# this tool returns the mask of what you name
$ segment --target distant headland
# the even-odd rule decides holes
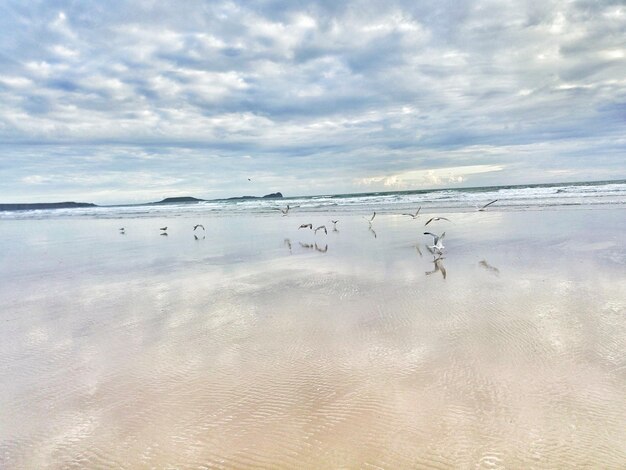
[[[4,204],[0,204],[0,211],[8,211],[31,210],[58,209],[74,208],[93,207],[97,207],[97,205],[92,203],[72,202],[58,202],[54,203],[26,203]]]
[[[172,197],[166,198],[160,201],[151,203],[149,204],[164,204],[187,203],[194,203],[208,201],[217,201],[238,200],[261,199],[279,199],[284,197],[281,192],[275,192],[277,193],[272,193],[262,196],[243,196],[210,200],[200,199],[192,197]]]
[[[69,202],[41,203],[20,203],[4,204],[0,203],[0,211],[23,211],[34,210],[57,209],[79,208],[92,207],[100,207],[92,203],[88,203],[68,201]],[[207,201],[251,200],[256,199],[280,199],[284,197],[279,191],[262,196],[244,196],[209,200],[186,196],[180,197],[169,197],[159,201],[138,205],[153,205],[168,204],[195,203]]]

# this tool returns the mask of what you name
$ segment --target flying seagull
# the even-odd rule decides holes
[[[440,236],[432,233],[430,232],[424,232],[425,235],[429,235],[433,237],[434,239],[433,245],[427,247],[431,250],[433,250],[441,254],[444,248],[442,241],[445,236],[445,232],[443,232]]]
[[[251,181],[251,178],[248,178],[248,181]]]
[[[363,218],[368,221],[368,222],[371,227],[372,222],[376,216],[376,212],[374,210],[372,217],[368,219],[369,218],[363,217]]]
[[[419,213],[421,209],[421,207],[419,207],[415,214],[405,213],[401,214],[404,215],[409,216],[413,219],[417,219]]]
[[[333,231],[338,231],[336,225],[338,222],[338,220],[331,220],[331,221],[333,225]]]
[[[160,228],[161,231],[166,231],[168,227],[167,226],[165,227]]]
[[[432,218],[428,220],[425,224],[425,226],[429,224],[429,223],[433,221],[437,221],[441,220],[450,221],[450,220],[444,217],[432,217]]]
[[[308,224],[304,224],[300,225],[299,229],[306,228],[308,228],[312,230],[312,224],[310,223]]]
[[[285,209],[280,209],[284,217],[285,216],[289,213],[290,207],[288,204]]]
[[[479,211],[483,211],[489,206],[493,204],[499,200],[496,199],[486,204],[477,210]]]
[[[323,229],[325,233],[326,234],[327,234],[327,230],[325,226],[326,225],[322,225],[318,227],[317,227],[314,232],[315,233],[317,233],[317,231]]]
[[[193,230],[195,231],[196,229],[200,227],[200,229],[201,227],[204,232],[205,230],[205,229],[203,225],[202,224],[198,224],[194,226]]]

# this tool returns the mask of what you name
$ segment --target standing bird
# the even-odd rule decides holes
[[[490,202],[479,208],[478,207],[478,211],[483,211],[489,206],[493,204],[498,201],[497,199]]]
[[[322,229],[324,230],[325,234],[327,234],[327,230],[325,226],[326,225],[322,225],[322,226],[317,227],[314,232],[315,233],[317,233],[317,231]]]
[[[450,221],[450,220],[444,217],[432,217],[432,218],[428,220],[425,224],[425,226],[429,224],[429,223],[433,221],[437,221],[441,220]]]
[[[404,215],[409,216],[414,220],[418,218],[419,213],[421,209],[421,207],[419,207],[415,214],[405,213],[401,214]]]
[[[299,229],[306,228],[308,228],[312,230],[312,224],[310,223],[308,224],[304,224],[300,225]]]
[[[202,228],[203,231],[205,231],[205,229],[203,225],[202,224],[198,224],[193,227],[193,231],[196,231],[197,228]]]
[[[430,250],[435,251],[440,254],[442,254],[444,247],[442,241],[445,236],[445,232],[444,232],[439,236],[430,232],[424,232],[425,235],[429,235],[433,237],[434,239],[433,245],[429,246],[427,246]]]

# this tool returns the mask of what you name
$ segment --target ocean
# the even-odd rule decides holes
[[[336,212],[365,213],[376,211],[381,214],[402,211],[415,211],[420,206],[424,212],[455,212],[472,211],[494,199],[499,201],[488,209],[494,211],[539,210],[558,206],[581,207],[626,205],[626,180],[613,181],[545,184],[419,190],[289,197],[277,199],[223,200],[204,201],[196,203],[150,204],[103,206],[80,208],[0,212],[0,219],[39,219],[63,217],[112,218],[160,217],[192,215],[234,215],[243,213],[272,214],[288,205],[299,212]]]

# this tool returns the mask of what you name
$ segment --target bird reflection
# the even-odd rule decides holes
[[[376,237],[377,239],[377,235],[376,233],[370,224],[369,229],[370,233],[371,232],[375,239]]]
[[[485,260],[483,258],[483,260],[479,262],[479,265],[488,271],[489,271],[496,275],[499,275],[500,272],[499,269],[491,265]]]
[[[319,247],[318,246],[316,242],[315,245],[315,250],[324,253],[326,253],[328,249],[328,245],[326,244],[323,249]]]
[[[196,241],[203,240],[207,237],[203,235],[202,237],[198,237],[198,236],[194,234],[194,238]]]
[[[314,249],[319,252],[324,253],[326,253],[328,249],[328,245],[326,243],[323,248],[318,245],[317,243],[313,244],[299,242],[299,244],[302,248],[307,249]]]
[[[288,247],[290,253],[292,253],[292,245],[290,239],[286,238],[285,240],[284,238],[284,245]]]
[[[443,259],[445,259],[440,256],[438,257],[434,257],[433,261],[434,265],[434,269],[431,271],[425,272],[426,276],[433,274],[437,272],[441,272],[443,279],[446,279],[447,273],[442,261]]]
[[[168,236],[168,233],[167,232],[163,232],[159,235],[164,236]]]
[[[416,244],[415,246],[416,250],[420,257],[423,257],[423,255],[420,249],[419,244]]]

